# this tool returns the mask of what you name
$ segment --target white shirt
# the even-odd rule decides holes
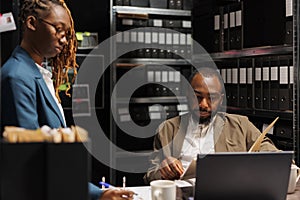
[[[64,124],[66,124],[65,122],[65,118],[64,114],[63,109],[57,98],[55,94],[54,85],[53,87],[52,73],[48,70],[44,68],[38,64],[36,62],[36,65],[38,68],[43,77],[44,80],[49,90],[55,101],[56,102],[59,109],[63,118],[64,122]]]
[[[189,120],[189,124],[188,125],[186,134],[181,151],[180,159],[182,163],[184,170],[186,170],[192,160],[197,157],[197,154],[204,154],[213,153],[215,152],[214,147],[213,123],[215,119],[215,116],[210,123],[206,125],[202,124],[200,124],[191,117]]]

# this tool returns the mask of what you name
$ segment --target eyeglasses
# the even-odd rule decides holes
[[[65,30],[61,28],[63,27],[58,27],[58,26],[51,23],[41,18],[39,18],[40,21],[51,26],[55,29],[56,33],[56,37],[60,39],[63,39],[61,38],[66,37],[67,40],[71,39],[70,38],[69,30]]]
[[[224,94],[218,93],[213,93],[206,95],[198,91],[194,90],[195,93],[197,98],[198,102],[201,102],[204,98],[206,99],[208,103],[212,103],[213,104],[219,101],[223,95]]]

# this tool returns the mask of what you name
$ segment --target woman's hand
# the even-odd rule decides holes
[[[116,189],[109,189],[105,191],[104,191],[99,200],[133,200],[133,198],[134,192],[128,190]]]

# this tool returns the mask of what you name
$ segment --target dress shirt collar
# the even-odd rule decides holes
[[[46,77],[50,79],[52,78],[52,72],[51,72],[47,69],[36,63],[36,65],[38,68],[40,72],[43,76],[44,77]]]

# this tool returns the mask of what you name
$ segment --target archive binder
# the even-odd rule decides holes
[[[224,51],[229,50],[229,45],[230,41],[229,43],[230,38],[229,33],[229,11],[228,6],[225,6],[223,10],[223,33],[224,31],[223,36],[223,47]]]
[[[151,35],[151,45],[152,47],[150,49],[150,57],[153,58],[158,58],[158,33],[154,28],[153,31],[152,29],[150,33]]]
[[[293,135],[292,124],[288,122],[280,122],[282,123],[278,123],[275,127],[275,135],[281,138],[285,138],[289,139],[293,138]]]
[[[191,58],[192,56],[192,41],[193,43],[192,35],[191,33],[187,33],[186,36],[186,53],[185,51],[186,58]]]
[[[232,46],[234,46],[235,35],[234,31],[235,32],[236,23],[235,20],[235,12],[234,8],[230,3],[228,6],[227,4],[228,14],[228,19],[229,17],[228,21],[229,25],[228,26],[228,50],[233,49]]]
[[[227,105],[229,106],[233,106],[232,99],[232,93],[233,93],[231,88],[232,86],[232,69],[230,68],[226,68],[226,82],[225,87],[227,99]]]
[[[223,45],[222,32],[223,26],[222,22],[223,18],[223,8],[221,7],[217,7],[216,11],[215,9],[214,20],[214,31],[213,38],[214,36],[213,48],[213,52],[216,52],[223,51]]]
[[[248,108],[252,108],[252,103],[254,96],[252,92],[253,92],[253,90],[252,86],[253,86],[252,59],[241,59],[239,69],[240,67],[240,72],[239,77],[240,81],[239,82],[240,86],[239,93],[239,104],[241,107]]]
[[[239,86],[238,81],[238,69],[236,65],[233,69],[232,67],[232,76],[231,93],[231,105],[235,107],[239,106],[238,105],[238,90]]]
[[[176,0],[168,0],[168,8],[171,9],[176,9]]]
[[[187,38],[186,33],[180,33],[180,40],[179,38],[180,44],[179,54],[182,58],[186,58],[187,44]]]
[[[175,3],[176,1],[175,5],[175,9],[182,9],[183,3],[182,1],[184,0],[176,0]]]
[[[263,104],[262,108],[268,110],[270,106],[270,100],[269,102],[270,92],[270,81],[269,83],[270,78],[270,74],[269,67],[268,63],[264,63],[263,67],[262,68],[262,98]]]
[[[294,67],[292,63],[294,62],[291,60],[290,59],[289,72],[289,84],[290,82],[289,87],[289,110],[293,110],[294,102],[294,98],[293,94],[294,88],[293,90],[294,84]]]
[[[137,43],[139,44],[139,48],[136,53],[137,57],[139,58],[143,58],[145,55],[145,51],[144,47],[145,41],[145,35],[144,31],[140,30],[141,31],[137,31]]]
[[[243,47],[242,38],[243,34],[242,29],[243,28],[242,23],[242,2],[238,2],[236,3],[230,4],[228,5],[229,13],[229,49],[242,49]]]
[[[239,99],[238,97],[239,101],[239,107],[244,108],[248,107],[247,106],[247,68],[243,66],[239,68]]]
[[[259,65],[256,65],[254,71],[255,69],[255,78],[254,82],[255,88],[255,100],[254,98],[255,105],[254,105],[256,109],[261,109],[262,107],[262,69],[260,65],[262,63],[255,63]]]
[[[279,83],[279,110],[288,110],[289,108],[289,101],[290,103],[289,96],[289,67],[286,62],[281,61],[283,62],[280,63],[279,72],[280,76]]]
[[[227,91],[227,73],[226,75],[227,71],[225,68],[221,68],[220,71],[221,76],[224,84],[225,91],[225,95],[226,101],[223,101],[223,106],[227,106],[225,104],[225,102],[228,103],[227,100],[228,102],[228,98],[227,94],[228,96]]]
[[[293,23],[292,19],[286,19],[286,24],[285,39],[285,44],[287,44],[292,45],[293,37]]]
[[[278,65],[277,61],[273,62],[275,63],[271,62],[270,71],[270,109],[273,110],[278,110],[279,98],[279,84]]]
[[[165,30],[160,30],[158,34],[158,43],[160,47],[160,49],[158,51],[158,57],[161,58],[165,58],[166,56],[166,50],[164,50],[164,46],[166,45],[166,35]]]
[[[147,46],[151,44],[152,44],[152,33],[150,31],[146,31],[144,32],[145,38],[145,47],[147,44]],[[144,57],[146,58],[150,58],[152,57],[151,54],[152,51],[151,48],[147,47],[148,48],[144,48]]]
[[[180,50],[180,33],[178,32],[176,32],[172,34],[172,49],[174,53],[173,56],[173,58],[178,59],[180,58],[179,54]]]
[[[287,24],[287,30],[285,30],[286,25],[285,0],[277,0],[275,4],[268,0],[254,0],[232,1],[225,3],[221,3],[216,0],[202,0],[200,1],[193,1],[193,15],[194,39],[198,42],[209,52],[215,52],[216,36],[212,37],[215,31],[214,26],[215,24],[216,8],[221,7],[223,11],[223,19],[221,16],[221,24],[220,29],[224,44],[224,50],[248,48],[254,47],[274,45],[280,45],[284,44],[290,35],[286,35],[286,33],[290,33],[289,28],[291,24]]]
[[[248,108],[252,108],[253,106],[254,93],[253,84],[253,70],[252,65],[251,65],[247,67],[247,106]]]
[[[166,35],[166,47],[167,49],[166,54],[166,58],[173,58],[173,52],[172,54],[173,44],[173,32],[171,31],[166,30],[165,37]]]
[[[293,37],[293,0],[286,0],[286,23],[285,40],[285,44],[287,44],[292,45]]]

